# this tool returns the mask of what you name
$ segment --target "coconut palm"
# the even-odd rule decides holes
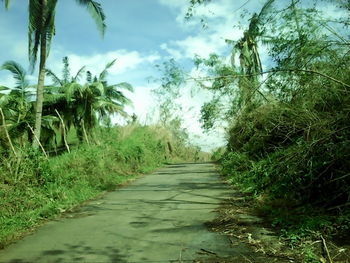
[[[54,86],[46,88],[45,97],[45,109],[47,114],[56,110],[60,112],[64,120],[67,131],[73,124],[76,129],[78,138],[81,140],[100,122],[109,123],[110,119],[113,114],[118,114],[126,117],[127,115],[124,110],[125,105],[131,104],[131,102],[123,93],[121,89],[133,91],[132,85],[124,82],[113,85],[109,85],[106,79],[108,74],[108,70],[114,65],[115,60],[107,64],[99,75],[93,76],[90,71],[87,71],[86,83],[83,85],[78,83],[85,68],[86,67],[82,67],[73,78],[70,72],[69,61],[66,56],[63,60],[63,73],[61,78],[49,69],[46,71],[48,76],[51,78]]]
[[[87,83],[77,92],[75,92],[75,98],[74,96],[75,104],[76,118],[75,122],[81,137],[81,128],[86,129],[90,131],[98,122],[111,123],[111,116],[117,114],[124,117],[128,117],[127,113],[124,111],[124,107],[131,104],[131,102],[124,94],[121,90],[123,89],[133,92],[133,87],[128,83],[124,82],[112,85],[108,84],[106,78],[108,74],[108,70],[113,66],[116,60],[115,59],[107,64],[101,73],[97,76],[93,77],[90,71],[87,72]]]
[[[122,82],[117,84],[109,85],[107,81],[108,70],[116,63],[116,59],[108,63],[107,63],[105,67],[98,77],[94,76],[95,82],[91,85],[96,85],[97,83],[101,83],[103,87],[102,97],[104,102],[105,102],[104,107],[98,108],[98,113],[100,120],[104,120],[108,122],[110,119],[111,115],[115,114],[119,114],[126,117],[127,115],[123,109],[125,105],[130,105],[131,101],[125,96],[121,90],[126,90],[132,92],[134,91],[132,85],[126,82]]]
[[[51,78],[52,86],[46,87],[44,95],[45,102],[43,108],[45,113],[55,115],[57,116],[58,111],[63,122],[64,123],[60,122],[57,128],[61,131],[61,143],[64,144],[64,137],[74,123],[74,101],[72,100],[72,96],[71,91],[80,90],[81,86],[78,82],[82,75],[85,71],[85,66],[81,67],[76,74],[72,78],[68,57],[64,57],[62,61],[63,65],[62,76],[60,77],[52,71],[50,69],[46,69],[46,75]]]
[[[38,81],[36,97],[36,102],[35,129],[34,128],[36,138],[40,138],[44,95],[45,70],[46,60],[51,42],[55,32],[55,15],[57,0],[29,0],[29,28],[28,32],[29,38],[29,58],[32,69],[33,70],[37,60],[37,55],[40,54],[40,60]],[[106,27],[105,22],[105,16],[100,4],[98,2],[91,0],[75,0],[80,5],[86,7],[98,26],[99,30],[103,35]],[[38,145],[36,140],[33,140],[33,147],[37,149]],[[7,8],[10,0],[5,0],[5,5]]]
[[[62,60],[63,63],[62,76],[60,77],[51,70],[50,69],[46,69],[46,75],[51,78],[51,80],[54,86],[65,87],[63,86],[67,85],[74,83],[77,83],[80,79],[85,71],[85,66],[81,67],[74,76],[71,76],[71,71],[68,57],[64,57]]]
[[[20,144],[24,144],[24,138],[26,134],[28,139],[31,143],[33,140],[33,133],[31,129],[35,122],[33,94],[35,87],[30,85],[27,76],[26,72],[21,65],[13,61],[7,61],[1,66],[0,70],[7,70],[11,72],[13,77],[16,80],[15,87],[7,87],[1,86],[0,90],[8,92],[0,94],[0,108],[2,108],[7,122],[9,133],[14,140],[19,138]],[[44,131],[42,136],[44,144],[49,143],[51,138],[54,138],[55,131],[54,130],[54,124],[58,121],[57,117],[45,113],[42,118],[42,127]]]
[[[7,70],[11,72],[15,80],[16,80],[15,87],[6,87],[2,86],[0,90],[7,90],[7,93],[0,96],[0,106],[3,110],[8,123],[9,123],[10,127],[11,134],[15,137],[20,137],[27,129],[27,123],[34,119],[32,118],[33,108],[33,104],[30,99],[32,94],[30,90],[29,82],[27,78],[27,74],[21,65],[13,61],[7,61],[1,66],[0,70]]]

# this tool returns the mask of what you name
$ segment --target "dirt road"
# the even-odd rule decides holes
[[[250,255],[250,250],[242,245],[232,246],[227,237],[207,230],[204,223],[213,219],[216,215],[214,211],[222,200],[230,196],[231,190],[220,181],[212,164],[179,164],[169,166],[149,175],[142,177],[129,185],[107,194],[100,199],[92,201],[78,211],[46,224],[35,232],[0,252],[0,262],[37,262],[63,263],[71,262],[193,262],[196,258],[197,262],[208,262],[216,254],[221,257],[228,258],[233,258],[239,255]]]

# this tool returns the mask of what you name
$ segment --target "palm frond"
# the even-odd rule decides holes
[[[260,23],[263,18],[264,18],[266,14],[268,14],[271,9],[273,4],[276,1],[274,0],[267,0],[267,1],[264,5],[260,11],[260,14],[259,12],[257,19],[258,17],[258,23]]]
[[[92,17],[94,19],[97,26],[99,30],[103,37],[106,28],[105,19],[105,15],[100,3],[97,2],[92,0],[76,0],[77,3],[83,6],[85,6]]]
[[[50,115],[44,115],[43,118],[44,123],[49,123],[58,122],[59,120],[60,119],[56,116]]]
[[[52,85],[54,86],[45,86],[44,93],[45,94],[64,94],[63,91],[62,87],[60,86],[56,86]]]
[[[45,28],[45,34],[47,41],[47,50],[46,48],[47,54],[46,53],[47,57],[49,54],[53,36],[55,35],[55,20],[56,10],[57,0],[49,0],[47,6],[47,11],[45,25],[44,30]]]
[[[34,67],[37,59],[37,55],[41,39],[41,33],[43,24],[44,14],[43,8],[40,0],[30,0],[29,3],[29,14],[28,37],[28,51],[30,63],[32,71],[34,70]]]
[[[126,82],[122,82],[115,85],[115,86],[119,88],[121,88],[127,90],[131,92],[134,92],[134,89],[132,85]]]
[[[114,59],[114,60],[106,64],[105,68],[104,69],[100,74],[98,80],[101,81],[105,81],[106,79],[107,73],[108,75],[108,71],[115,63],[116,59]]]
[[[66,96],[63,94],[45,94],[44,99],[45,97],[45,104],[48,105],[54,105],[56,104],[61,103],[61,104],[66,102]]]
[[[119,114],[124,117],[127,117],[128,115],[124,110],[124,109],[123,105],[117,103],[112,101],[107,101],[100,98],[94,105],[95,110],[98,111],[99,115],[107,115],[107,113],[111,114],[115,113]]]
[[[99,82],[96,82],[92,83],[89,87],[90,91],[96,96],[103,96],[105,92],[105,90],[103,84],[104,83]]]
[[[0,94],[0,108],[2,108],[6,107],[9,102],[9,98],[8,94]]]
[[[87,83],[92,83],[92,73],[89,71],[87,71],[86,74],[86,79]]]
[[[55,11],[57,3],[57,0],[48,0],[46,6],[43,5],[44,2],[40,0],[29,0],[29,15],[28,38],[28,51],[31,69],[33,71],[37,60],[37,56],[40,44],[43,39],[45,39],[47,43],[47,54],[50,49],[50,46],[52,38],[55,33]]]
[[[111,100],[116,101],[117,101],[121,103],[123,105],[132,105],[133,103],[130,99],[124,96],[124,94],[119,91],[116,93],[119,93],[119,96],[114,99]]]
[[[85,68],[87,67],[84,66],[80,68],[74,77],[73,76],[72,82],[76,82],[80,80],[81,76],[85,71]]]
[[[2,91],[9,90],[9,88],[5,86],[0,86],[0,92]],[[0,93],[0,94],[1,94],[2,93]]]
[[[46,69],[46,75],[51,78],[52,81],[54,85],[56,85],[63,86],[64,85],[62,81],[54,72],[49,69]]]
[[[62,70],[63,83],[66,84],[70,82],[70,69],[69,60],[67,56],[65,56],[62,61],[63,61],[63,72]]]
[[[68,102],[70,102],[75,99],[74,98],[78,97],[82,97],[84,87],[81,85],[77,83],[71,83],[64,86],[64,88],[65,94]]]
[[[8,9],[9,8],[10,0],[3,0],[1,1],[5,2],[5,8]]]
[[[113,101],[117,101],[124,105],[131,105],[132,103],[132,101],[126,97],[125,96],[123,93],[115,88],[116,86],[116,85],[114,86],[110,86],[106,88],[105,89],[105,94],[104,94],[106,98]]]
[[[14,61],[6,61],[1,67],[0,69],[2,70],[6,70],[10,71],[13,75],[13,77],[16,81],[16,85],[17,85],[16,89],[20,89],[22,90],[28,87],[29,83],[26,77],[26,72],[22,66],[18,63]]]

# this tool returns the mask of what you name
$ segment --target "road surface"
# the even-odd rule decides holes
[[[207,230],[204,223],[215,218],[216,214],[214,211],[222,201],[229,197],[232,191],[229,187],[222,183],[216,172],[213,164],[205,163],[198,164],[183,164],[171,165],[161,169],[154,173],[140,178],[132,183],[113,192],[108,193],[101,198],[90,202],[75,212],[66,214],[61,218],[47,223],[32,234],[0,251],[0,262],[22,263],[27,262],[39,263],[44,262],[54,263],[77,262],[173,262],[220,262],[212,259],[215,254],[224,258],[233,258],[241,254],[250,255],[250,250],[242,245],[232,247],[227,237]]]

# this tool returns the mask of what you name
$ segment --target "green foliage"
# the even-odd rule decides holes
[[[123,90],[133,91],[133,87],[128,83],[124,82],[112,85],[107,82],[106,78],[108,74],[108,70],[113,66],[116,60],[109,62],[98,76],[92,76],[88,70],[87,74],[88,78],[87,83],[83,84],[77,83],[85,69],[85,67],[80,68],[74,77],[70,77],[70,69],[68,56],[63,59],[63,71],[62,78],[60,78],[50,70],[46,70],[46,74],[52,79],[53,84],[57,86],[46,89],[44,111],[53,115],[57,115],[55,111],[57,110],[64,120],[67,132],[73,124],[77,132],[78,137],[82,142],[85,132],[90,135],[92,129],[100,123],[110,123],[112,115],[117,114],[127,118],[127,115],[124,110],[124,105],[130,105],[131,101],[124,95]],[[61,122],[58,126],[62,126]]]
[[[182,127],[184,115],[184,110],[181,104],[177,101],[181,96],[181,86],[184,82],[184,73],[181,67],[176,63],[174,59],[169,60],[164,62],[160,65],[156,65],[161,74],[161,78],[156,81],[161,85],[152,91],[156,101],[156,108],[158,108],[159,118],[158,122],[164,129],[172,133],[167,135],[177,140],[181,144],[188,144],[188,134],[186,129]],[[178,149],[178,147],[173,148],[170,144],[169,147],[170,153],[174,150]],[[182,155],[178,151],[177,155],[178,154]]]
[[[225,148],[224,147],[220,147],[216,149],[212,152],[211,159],[212,161],[216,162],[222,159],[223,156],[225,152]]]
[[[157,89],[151,90],[156,99],[159,112],[159,122],[164,126],[171,126],[176,123],[182,118],[178,116],[182,110],[182,106],[178,103],[176,101],[180,96],[181,85],[184,80],[183,72],[179,65],[175,61],[173,58],[168,61],[164,61],[161,65],[155,65],[161,74],[161,78],[156,81],[161,85]]]
[[[268,191],[271,195],[281,198],[290,198],[327,206],[346,203],[349,197],[349,179],[348,175],[350,166],[348,159],[349,154],[350,136],[348,129],[344,129],[349,109],[339,110],[340,106],[349,103],[349,97],[344,94],[341,100],[337,99],[334,106],[327,111],[324,107],[322,112],[318,111],[319,102],[313,101],[308,108],[294,105],[302,105],[294,102],[293,105],[283,104],[264,105],[252,112],[242,114],[231,128],[228,148],[238,154],[229,153],[223,166],[237,170],[236,162],[241,160],[236,155],[246,154],[254,165],[244,176],[246,182],[254,183],[254,190],[258,192]],[[331,103],[331,98],[327,99],[327,104]],[[305,98],[299,103],[304,103]]]
[[[220,112],[220,106],[217,100],[213,100],[209,102],[203,104],[201,108],[201,116],[202,128],[206,130],[213,128]]]

